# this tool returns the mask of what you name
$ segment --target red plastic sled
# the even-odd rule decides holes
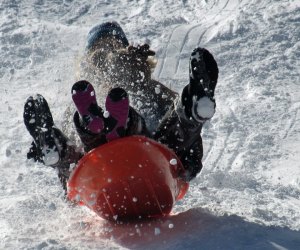
[[[178,178],[178,173],[183,167],[180,161],[174,153],[168,148],[148,138],[141,136],[132,136],[118,139],[94,149],[84,156],[79,162],[76,168],[72,174],[68,183],[68,198],[73,201],[83,204],[91,209],[104,219],[113,220],[133,219],[165,216],[169,214],[176,200],[182,199],[188,189],[189,185]]]

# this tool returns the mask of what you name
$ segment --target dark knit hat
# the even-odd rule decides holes
[[[117,22],[107,22],[96,26],[91,29],[88,35],[87,40],[87,44],[86,49],[90,49],[100,38],[107,37],[113,37],[118,40],[126,47],[130,44],[129,43],[124,32],[120,26]]]

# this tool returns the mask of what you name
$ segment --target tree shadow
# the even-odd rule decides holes
[[[106,229],[103,235],[105,238],[114,240],[117,244],[130,249],[226,249],[299,249],[300,245],[300,231],[293,231],[287,228],[276,227],[272,226],[271,227],[245,221],[243,218],[233,215],[229,216],[215,216],[199,208],[195,208],[185,212],[162,219],[125,223],[117,225],[109,222],[103,223]]]

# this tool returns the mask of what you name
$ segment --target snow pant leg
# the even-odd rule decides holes
[[[173,107],[169,110],[158,127],[154,136],[154,139],[164,144],[173,150],[177,155],[181,161],[185,168],[185,172],[180,174],[184,180],[189,181],[195,177],[201,171],[202,167],[203,148],[201,134],[202,124],[196,123],[187,119],[182,112],[176,108],[178,104],[174,103]]]
[[[67,182],[69,178],[71,172],[70,165],[75,164],[82,158],[83,154],[83,153],[79,151],[76,147],[59,129],[55,128],[53,128],[55,140],[57,146],[59,151],[60,156],[60,160],[55,164],[50,167],[57,169],[59,179],[66,193],[67,189]]]

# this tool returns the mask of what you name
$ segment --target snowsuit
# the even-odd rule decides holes
[[[202,127],[205,121],[211,118],[213,114],[203,117],[197,115],[197,102],[199,98],[208,97],[213,106],[213,113],[215,108],[214,93],[218,76],[218,67],[211,54],[205,49],[197,48],[192,54],[190,64],[190,83],[185,87],[181,96],[157,81],[151,79],[151,72],[155,65],[155,61],[151,58],[155,53],[149,49],[148,44],[136,47],[130,46],[122,29],[117,23],[112,22],[96,26],[89,34],[86,57],[82,64],[82,71],[80,77],[92,82],[100,95],[106,90],[116,87],[122,87],[131,98],[130,102],[129,119],[126,131],[126,136],[139,134],[148,136],[166,145],[176,153],[187,171],[180,177],[187,181],[193,179],[202,169],[203,148],[201,134]],[[51,166],[58,169],[60,179],[64,187],[69,176],[69,165],[76,162],[82,157],[82,153],[75,150],[75,146],[69,142],[65,135],[55,128],[56,137],[61,139],[55,140],[59,147],[59,161]],[[76,129],[86,152],[106,142],[102,134],[94,134],[87,130],[81,121],[80,114],[76,111],[73,118]],[[194,83],[198,73],[205,81],[210,83],[204,88],[200,83]],[[33,158],[37,150],[32,147],[29,157]],[[195,61],[192,57],[201,53],[202,63],[200,59]],[[204,68],[205,73],[196,71],[197,67]]]

